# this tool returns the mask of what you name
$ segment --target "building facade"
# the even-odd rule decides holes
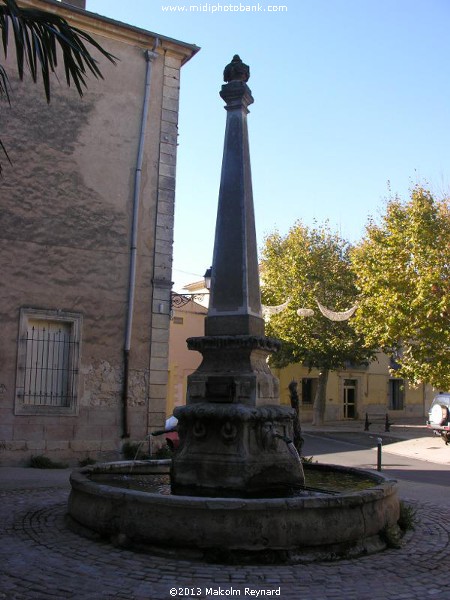
[[[326,398],[325,421],[336,421],[358,419],[365,420],[365,415],[382,417],[387,414],[391,422],[401,419],[425,417],[435,393],[432,387],[423,384],[414,388],[405,380],[393,377],[390,373],[390,362],[386,355],[378,353],[375,361],[365,366],[350,366],[346,369],[330,372],[327,384]],[[317,389],[319,373],[315,368],[311,370],[300,364],[294,364],[282,369],[272,369],[279,379],[281,400],[283,404],[290,404],[288,385],[294,379],[298,384],[297,389],[300,401],[301,419],[306,422],[312,421],[314,396]]]
[[[52,82],[52,102],[47,106],[41,84],[16,79],[14,57],[10,51],[5,65],[11,81],[11,107],[3,103],[0,135],[13,164],[4,163],[0,186],[0,260],[2,276],[0,311],[0,464],[24,463],[32,454],[73,461],[77,458],[119,458],[123,440],[142,440],[151,430],[163,427],[166,413],[171,276],[180,68],[198,51],[197,47],[86,12],[83,2],[62,3],[51,0],[24,0],[21,4],[59,13],[72,25],[89,33],[118,60],[116,66],[96,55],[104,79],[87,78],[88,87],[81,99],[75,89],[66,87],[63,69]]]
[[[204,320],[206,316],[209,297],[209,292],[204,286],[204,282],[197,282],[186,286],[186,294],[172,293],[172,303],[169,344],[169,378],[166,409],[168,415],[172,414],[175,407],[184,405],[186,401],[187,385],[187,377],[195,371],[203,359],[199,352],[188,349],[186,341],[189,337],[204,336]]]
[[[425,417],[436,392],[431,386],[423,385],[413,387],[405,380],[392,376],[390,368],[393,366],[387,356],[380,352],[374,361],[366,365],[352,365],[345,369],[329,373],[326,396],[325,421],[364,420],[365,416],[382,418],[387,414],[391,422],[401,419]],[[174,314],[178,317],[170,322],[170,350],[169,359],[170,381],[167,400],[167,413],[172,413],[173,407],[185,403],[186,391],[186,379],[197,367],[202,359],[199,353],[187,351],[186,338],[192,336],[200,336],[204,334],[204,311],[198,306],[193,310],[194,303],[187,303],[185,307],[175,310]],[[309,369],[301,364],[293,364],[281,369],[272,368],[272,372],[279,378],[281,404],[290,405],[289,383],[295,379],[300,402],[300,417],[303,422],[311,422],[313,418],[313,404],[318,383],[319,372],[315,369]],[[200,284],[196,283],[185,287],[190,292],[202,292]]]

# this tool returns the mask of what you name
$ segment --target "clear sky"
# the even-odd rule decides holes
[[[184,284],[200,279],[211,263],[226,114],[218,93],[222,84],[222,70],[236,52],[251,69],[249,84],[255,101],[248,119],[258,243],[261,248],[265,236],[276,228],[284,235],[298,218],[308,225],[328,220],[332,228],[353,243],[362,238],[369,216],[378,217],[390,192],[406,199],[413,184],[423,184],[439,196],[450,194],[450,0],[279,0],[234,0],[202,2],[195,0],[87,0],[87,10],[201,47],[201,51],[182,68],[174,250],[174,289],[179,291]],[[259,12],[223,10],[230,7],[259,6]],[[191,5],[200,6],[202,11],[189,11]],[[270,11],[269,6],[281,7],[278,12]]]

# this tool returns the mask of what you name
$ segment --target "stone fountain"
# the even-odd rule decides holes
[[[304,489],[305,477],[302,463],[292,442],[295,413],[292,408],[280,405],[278,380],[271,373],[267,363],[268,356],[279,349],[280,343],[265,336],[261,307],[247,124],[248,106],[254,101],[248,86],[249,69],[236,55],[224,71],[224,83],[220,93],[226,104],[227,118],[213,260],[210,304],[205,324],[205,336],[188,339],[188,348],[202,353],[202,364],[188,379],[186,406],[176,409],[181,444],[171,461],[123,462],[90,466],[72,472],[69,505],[69,523],[78,530],[93,532],[142,548],[183,548],[184,555],[191,549],[208,559],[268,560],[291,562],[360,554],[385,548],[385,532],[397,528],[399,508],[395,482],[380,474],[330,465],[305,465],[306,473],[318,472],[320,476],[349,477],[370,483],[365,487],[331,495],[324,491],[312,492]],[[141,482],[170,473],[171,494],[140,486]]]

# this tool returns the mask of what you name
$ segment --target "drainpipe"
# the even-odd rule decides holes
[[[141,186],[141,180],[146,128],[150,95],[150,89],[152,66],[152,61],[158,56],[155,50],[160,40],[157,38],[152,51],[146,50],[144,54],[146,62],[145,87],[142,111],[140,132],[134,182],[133,210],[131,236],[129,278],[127,306],[128,305],[125,335],[125,340],[123,353],[124,357],[124,369],[122,395],[122,438],[129,438],[128,417],[128,399],[129,377],[129,356],[131,347],[132,327],[134,308],[136,277],[137,238],[138,228],[139,205]]]

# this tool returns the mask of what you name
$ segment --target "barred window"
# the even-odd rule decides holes
[[[45,412],[61,414],[75,414],[77,407],[77,389],[81,315],[50,311],[38,311],[34,309],[22,309],[21,314],[17,379],[16,414],[35,414]]]

